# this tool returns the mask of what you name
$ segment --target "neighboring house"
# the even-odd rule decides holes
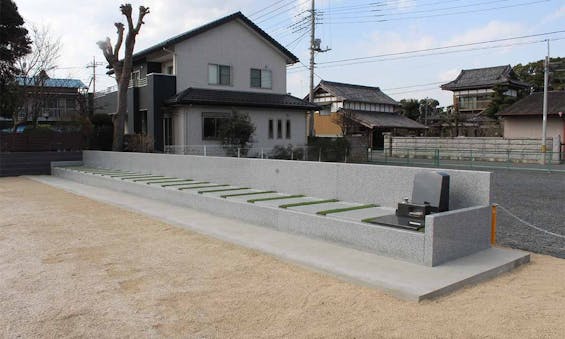
[[[523,98],[497,114],[502,118],[504,129],[504,137],[509,139],[512,138],[530,138],[541,139],[542,135],[543,99],[543,92],[537,92]],[[554,138],[559,135],[562,143],[565,135],[565,91],[548,91],[547,129],[546,136]]]
[[[377,87],[373,87],[327,81],[323,80],[314,88],[314,103],[322,107],[314,116],[314,123],[315,135],[321,137],[340,137],[346,135],[360,134],[367,137],[367,147],[382,148],[384,140],[383,132],[393,132],[399,130],[424,130],[426,126],[399,114],[400,104],[384,93]]]
[[[529,90],[530,84],[520,81],[512,69],[510,65],[465,70],[462,70],[454,81],[441,85],[441,89],[453,92],[453,108],[459,115],[459,119],[462,124],[461,131],[463,135],[472,136],[484,136],[486,132],[482,132],[481,129],[491,129],[499,123],[496,120],[481,113],[491,104],[494,87],[501,86],[506,90],[504,94],[510,97],[518,98],[520,91]]]
[[[84,113],[80,106],[81,100],[85,100],[84,92],[87,88],[81,80],[75,79],[44,78],[41,80],[19,76],[15,78],[19,86],[23,86],[25,91],[24,95],[25,101],[19,115],[19,121],[31,120],[34,115],[38,117],[37,121],[66,121],[71,120],[82,112]]]
[[[263,147],[292,144],[303,145],[307,143],[306,130],[306,115],[308,111],[317,109],[317,106],[287,94],[286,81],[286,66],[297,62],[298,58],[268,35],[241,13],[238,12],[174,37],[134,54],[132,75],[128,97],[128,111],[126,133],[140,133],[153,136],[156,150],[162,150],[168,145],[185,146],[219,144],[218,131],[222,123],[235,111],[248,114],[256,128],[253,141]],[[96,94],[95,107],[97,113],[114,113],[116,104],[116,92]]]

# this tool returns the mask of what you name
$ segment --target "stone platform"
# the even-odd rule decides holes
[[[432,267],[394,259],[329,242],[280,231],[206,213],[167,202],[138,195],[80,183],[62,178],[46,176],[32,177],[32,179],[96,200],[114,205],[147,215],[184,228],[270,254],[282,259],[353,282],[381,289],[390,294],[403,299],[418,301],[440,296],[469,284],[477,283],[508,271],[517,266],[529,262],[529,254],[524,252],[494,247]],[[351,211],[349,218],[358,219],[364,212]]]

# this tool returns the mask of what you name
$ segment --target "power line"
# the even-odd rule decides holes
[[[467,52],[481,50],[501,48],[532,44],[540,43],[546,41],[546,39],[542,40],[521,42],[507,44],[488,46],[457,50],[423,54],[417,55],[407,55],[398,57],[378,59],[376,60],[361,61],[342,64],[336,65],[327,65],[318,68],[330,68],[346,66],[351,65],[371,63],[377,62],[390,61],[422,57],[431,56],[443,55]],[[565,38],[557,38],[552,40],[550,41],[561,40]]]
[[[450,16],[462,14],[470,14],[480,12],[511,8],[528,6],[544,2],[548,2],[552,0],[540,0],[536,1],[532,1],[518,4],[486,8],[474,10],[461,11],[448,13],[437,14],[431,15],[427,15],[408,17],[392,18],[386,19],[354,21],[345,21],[331,22],[328,24],[349,24],[372,23],[377,23],[395,21],[404,20],[419,19],[439,17],[446,16]]]
[[[472,46],[506,41],[522,39],[557,34],[561,33],[565,33],[565,30],[560,30],[558,31],[554,31],[534,34],[512,37],[496,39],[475,42],[460,44],[449,45],[423,49],[409,51],[390,53],[369,56],[363,57],[351,58],[336,60],[327,61],[318,63],[319,64],[329,64],[346,62],[350,61],[365,60],[375,58],[379,58],[383,57],[394,56],[417,53],[425,52],[448,49],[462,47]]]
[[[436,8],[406,12],[402,13],[392,13],[388,14],[382,12],[387,10],[386,9],[372,10],[369,11],[378,12],[379,14],[366,15],[356,16],[343,16],[339,18],[344,19],[351,19],[364,18],[396,16],[412,15],[413,14],[434,12],[465,8],[472,7],[478,7],[482,5],[486,5],[496,3],[513,1],[511,0],[491,0],[489,1],[477,2],[470,4],[461,5],[445,7],[440,8]],[[363,14],[367,14],[367,11],[356,11],[352,12],[347,12],[349,13],[342,12],[342,14],[357,14],[355,13]]]
[[[248,15],[250,17],[252,17],[259,13],[271,8],[272,8],[272,6],[276,5],[286,0],[280,0],[270,4],[269,5],[262,8],[256,11],[255,11]]]
[[[379,62],[390,61],[413,58],[422,57],[459,53],[491,49],[512,47],[515,46],[532,44],[543,43],[548,39],[543,40],[539,40],[498,45],[481,47],[477,48],[472,48],[461,50],[439,52],[437,53],[430,53],[418,55],[410,55],[398,57],[356,62],[349,63],[345,64],[333,65],[328,65],[317,68],[321,69],[331,68],[338,67],[370,63]],[[287,68],[287,73],[291,74],[294,73],[302,72],[305,71],[295,66]],[[556,38],[550,39],[552,41],[565,40],[565,37]]]

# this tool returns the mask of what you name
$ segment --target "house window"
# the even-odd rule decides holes
[[[203,140],[218,140],[220,131],[223,125],[228,122],[228,117],[226,114],[218,113],[203,113],[202,126],[202,136]]]
[[[269,139],[273,139],[274,137],[274,122],[271,118],[269,121],[268,132],[268,137]]]
[[[227,85],[225,86],[231,85],[231,66],[214,64],[208,64],[208,70],[209,84],[214,85]]]
[[[286,120],[286,139],[291,139],[291,122],[290,120]]]
[[[282,120],[278,119],[280,120],[277,120],[277,139],[282,139]]]
[[[167,66],[167,74],[172,75],[173,73],[173,66]]]
[[[253,88],[258,88],[271,89],[272,87],[272,74],[271,70],[261,69],[251,69],[250,76],[250,86]]]

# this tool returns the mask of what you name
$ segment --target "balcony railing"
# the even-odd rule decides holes
[[[143,87],[147,85],[147,77],[142,77],[144,78],[135,78],[131,80],[130,79],[129,87]]]

